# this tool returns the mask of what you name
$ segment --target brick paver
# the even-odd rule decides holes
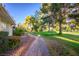
[[[47,47],[45,42],[43,38],[39,37],[36,37],[35,41],[33,42],[28,50],[24,55],[27,56],[49,56],[48,48]]]

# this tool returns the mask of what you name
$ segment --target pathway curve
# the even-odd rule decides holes
[[[12,56],[22,56],[20,55],[24,54],[24,52],[28,50],[28,49],[34,40],[36,38],[29,36],[21,36],[21,43],[22,43],[20,47],[15,51],[12,53]]]
[[[28,50],[24,55],[25,56],[49,56],[48,48],[47,47],[45,42],[43,38],[39,37],[36,37],[35,41],[32,43]]]
[[[29,36],[21,36],[21,43],[22,43],[18,48],[14,49],[11,51],[7,52],[4,54],[1,55],[10,56],[49,56],[49,54],[47,46],[43,38],[42,37],[38,37],[31,35],[27,35]]]

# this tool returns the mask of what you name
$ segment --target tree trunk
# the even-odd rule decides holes
[[[60,19],[59,22],[59,34],[62,34],[62,23]]]
[[[62,18],[60,14],[59,21],[59,34],[62,34]]]
[[[51,11],[50,19],[52,19],[52,29],[54,27],[56,16],[55,15],[55,11],[54,13],[52,12]]]
[[[50,31],[50,23],[48,24],[48,28],[49,30],[47,31]]]

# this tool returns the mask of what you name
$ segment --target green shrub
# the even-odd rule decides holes
[[[8,36],[8,32],[0,31],[0,36]]]
[[[20,41],[19,37],[12,36],[10,37],[0,37],[0,53],[5,52],[5,51],[13,49],[19,46],[20,42]]]
[[[13,35],[17,36],[21,36],[24,32],[24,30],[19,28],[15,28],[14,32],[13,30]]]

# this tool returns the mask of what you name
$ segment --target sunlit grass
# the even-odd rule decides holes
[[[59,40],[62,40],[65,41],[65,42],[70,44],[74,46],[79,46],[79,42],[78,41],[79,41],[79,36],[78,36],[79,33],[77,33],[77,34],[75,32],[66,32],[66,33],[65,32],[62,35],[58,35],[58,33],[57,32],[36,32],[35,34],[37,35],[44,36],[44,37],[52,38],[53,39],[53,38],[58,38]],[[71,33],[73,33],[72,35]],[[69,33],[70,33],[70,34]],[[75,34],[74,34],[75,33]],[[75,35],[76,34],[76,35]]]
[[[66,38],[58,36],[54,36],[57,38],[64,39],[62,40],[68,41],[74,43],[78,43],[79,45],[79,42],[77,41]]]
[[[68,34],[79,35],[79,32],[64,32],[62,33]]]
[[[69,39],[64,37],[58,36],[53,36],[55,37],[59,39],[59,40],[63,40],[64,41],[72,46],[78,47],[79,46],[79,42],[74,40]]]
[[[74,49],[78,54],[79,56],[79,32],[63,32],[63,34],[62,35],[58,35],[58,32],[38,32],[34,34],[42,36],[45,38],[49,40],[54,40],[59,41],[59,42],[67,45],[67,47]]]

